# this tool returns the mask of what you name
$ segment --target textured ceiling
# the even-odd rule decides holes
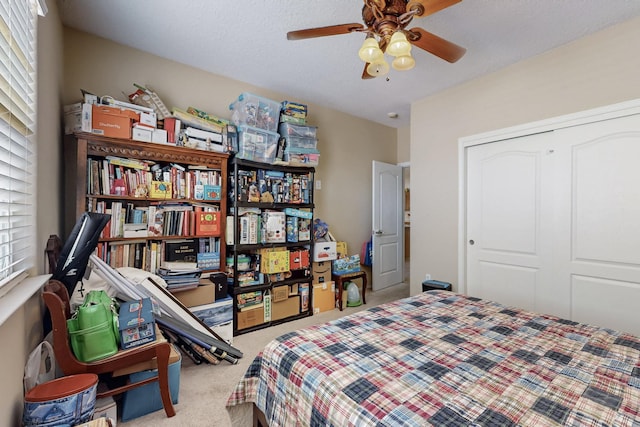
[[[274,91],[297,96],[296,100],[318,104],[393,127],[409,125],[410,103],[447,88],[549,50],[596,31],[640,15],[640,0],[466,0],[428,17],[414,19],[407,28],[420,27],[467,49],[466,55],[453,65],[414,47],[412,53],[416,61],[415,69],[403,72],[391,70],[387,78],[361,80],[363,64],[356,54],[364,38],[362,32],[304,40],[287,41],[286,32],[293,30],[361,21],[362,0],[110,0],[106,1],[58,0],[61,17],[65,25],[169,59]],[[392,111],[398,114],[398,119],[391,119],[386,115]]]

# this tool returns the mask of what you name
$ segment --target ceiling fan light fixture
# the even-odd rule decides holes
[[[371,37],[367,37],[364,41],[358,53],[361,60],[368,63],[372,63],[377,61],[383,57],[383,53],[378,44],[375,38]]]
[[[402,55],[404,56],[399,56],[394,59],[392,63],[392,67],[397,70],[404,71],[414,68],[415,64],[415,60],[409,55]]]
[[[397,31],[392,35],[386,50],[386,53],[395,57],[409,55],[411,48],[411,44],[407,39],[405,34],[401,31]]]
[[[375,77],[385,75],[389,72],[389,66],[387,62],[383,58],[379,61],[374,63],[370,63],[367,67],[367,73],[371,76]]]

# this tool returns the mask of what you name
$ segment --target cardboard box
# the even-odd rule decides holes
[[[185,306],[190,308],[191,307],[213,303],[215,300],[215,287],[214,283],[201,282],[196,288],[175,292],[173,295]]]
[[[236,313],[237,317],[237,329],[240,330],[259,325],[265,322],[264,315],[264,310],[263,306],[258,308],[249,310]]]
[[[163,409],[158,382],[153,382],[143,386],[132,389],[123,394],[121,406],[121,419],[123,422]],[[179,396],[181,357],[177,361],[169,364],[168,370],[170,394],[173,404],[177,404]],[[149,378],[157,374],[157,370],[149,370],[130,374],[130,382],[136,382]]]
[[[331,281],[313,285],[312,304],[314,314],[334,310],[336,301],[335,285],[335,281]]]
[[[288,299],[289,295],[289,287],[288,285],[285,285],[281,286],[273,287],[272,294],[272,300],[273,302],[277,302],[282,301]]]
[[[300,296],[292,296],[285,300],[276,302],[272,302],[272,313],[271,320],[273,321],[296,315],[300,313]]]
[[[310,257],[308,249],[299,249],[295,250],[290,250],[290,263],[289,270],[296,270],[306,268],[308,268],[310,264]]]
[[[330,260],[325,262],[312,262],[312,269],[313,283],[320,283],[327,282],[331,281],[331,277],[332,271],[331,273],[332,266]]]
[[[211,327],[230,322],[233,320],[233,300],[231,296],[227,296],[227,298],[214,302],[214,303],[190,307],[190,311],[194,314],[208,326]]]
[[[152,311],[152,302],[150,298],[142,298],[144,299],[123,302],[120,307],[118,319],[120,335],[120,348],[126,349],[142,345],[154,341],[156,338],[155,319]]]
[[[316,262],[329,261],[337,259],[337,253],[336,242],[325,241],[327,242],[315,242],[314,247],[313,261]]]
[[[139,121],[139,115],[133,111],[104,105],[92,104],[91,132],[109,137],[132,139],[131,138],[132,125],[134,121]]]

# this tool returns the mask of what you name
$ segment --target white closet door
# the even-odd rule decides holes
[[[467,151],[467,219],[466,223],[467,267],[467,294],[472,295],[531,310],[563,316],[568,316],[566,300],[552,278],[552,231],[547,224],[554,221],[553,209],[552,178],[555,161],[552,131],[513,139],[469,147]]]
[[[558,170],[558,180],[565,192],[558,195],[558,216],[562,222],[561,229],[566,231],[557,235],[559,255],[557,259],[560,276],[559,281],[568,283],[570,295],[570,317],[574,320],[614,328],[640,335],[640,114],[563,129],[555,132],[559,148],[556,152],[566,166]]]
[[[640,115],[632,115],[559,129],[550,132],[468,147],[467,152],[466,237],[466,273],[468,294],[578,321],[640,334],[640,183]]]

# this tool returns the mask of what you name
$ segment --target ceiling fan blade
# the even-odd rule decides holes
[[[421,28],[416,27],[408,30],[408,39],[412,44],[441,58],[451,63],[458,61],[466,52],[466,49],[431,33]]]
[[[322,27],[291,31],[287,33],[287,40],[297,40],[311,38],[345,34],[355,31],[360,31],[366,29],[365,25],[358,23],[352,23],[348,24],[344,24]]]
[[[407,7],[407,12],[417,8],[416,16],[420,17],[424,16],[428,16],[449,7],[462,1],[463,0],[409,0]]]

